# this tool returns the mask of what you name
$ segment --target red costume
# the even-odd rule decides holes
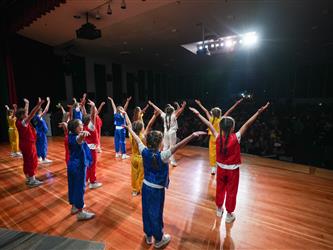
[[[88,146],[90,149],[92,158],[92,162],[90,166],[88,167],[87,172],[86,178],[87,182],[89,179],[90,183],[95,183],[96,179],[96,174],[97,156],[98,136],[97,126],[94,126],[90,121],[89,124],[85,126],[84,125],[84,130],[89,132],[90,134],[89,136],[85,137],[85,140],[88,145]]]

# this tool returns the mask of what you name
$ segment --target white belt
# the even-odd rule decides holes
[[[124,127],[122,126],[115,126],[115,127],[117,130],[124,129]]]
[[[9,128],[9,130],[14,130],[14,128]]]
[[[88,144],[89,149],[93,150],[97,149],[97,148],[96,144]]]
[[[149,182],[148,181],[144,179],[143,182],[143,183],[152,188],[160,189],[164,189],[164,186],[163,186]]]
[[[223,169],[232,170],[239,168],[241,165],[239,164],[232,164],[228,165],[217,162],[217,166]]]

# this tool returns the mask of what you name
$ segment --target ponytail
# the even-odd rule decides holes
[[[220,145],[220,154],[225,155],[227,154],[227,147],[231,131],[233,128],[235,123],[233,118],[229,117],[223,117],[220,122],[220,141],[219,139]],[[223,137],[224,135],[225,139],[224,144],[223,141]],[[223,131],[223,134],[222,133]]]
[[[152,166],[154,170],[158,170],[159,168],[158,162],[157,159],[157,154],[154,150],[152,153]]]

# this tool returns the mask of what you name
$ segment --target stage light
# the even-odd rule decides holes
[[[208,48],[208,45],[205,45],[205,48]]]
[[[112,10],[109,2],[107,12],[108,15],[112,15]]]
[[[258,41],[258,37],[256,33],[254,32],[249,32],[251,33],[246,33],[243,37],[243,42],[244,46],[254,46]]]
[[[126,9],[126,4],[125,0],[122,0],[121,5],[121,9]]]
[[[215,43],[215,47],[219,47],[220,45],[218,42],[216,45]]]
[[[199,46],[199,49],[202,50],[203,48],[203,46]]]
[[[214,48],[216,46],[213,44],[211,44],[211,48]]]
[[[224,43],[220,43],[220,46],[223,47],[224,45]]]
[[[232,40],[228,40],[225,42],[225,46],[228,48],[232,47],[233,45],[233,41]]]
[[[98,9],[95,16],[95,17],[98,21],[99,19],[100,21],[101,17]]]

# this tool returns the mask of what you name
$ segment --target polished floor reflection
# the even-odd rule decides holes
[[[164,217],[165,231],[171,234],[172,240],[167,249],[333,249],[333,171],[276,161],[243,154],[243,164],[241,169],[239,189],[236,210],[236,221],[231,224],[225,224],[225,215],[221,220],[215,216],[215,179],[209,174],[207,149],[189,146],[179,151],[176,156],[180,166],[171,170],[170,187],[167,191]],[[66,167],[64,161],[63,138],[52,138],[49,143],[49,158],[55,161],[50,165],[39,166],[38,175],[46,183],[40,187],[29,189],[25,186],[21,159],[14,159],[9,156],[9,145],[0,144],[0,227],[21,231],[35,232],[44,234],[104,242],[108,249],[149,249],[143,239],[141,215],[141,204],[140,197],[132,197],[130,183],[130,160],[114,159],[113,137],[102,137],[103,152],[99,154],[98,179],[104,184],[100,189],[87,190],[85,199],[87,208],[96,213],[96,218],[86,222],[77,222],[75,217],[70,215],[70,208],[67,202],[67,190]]]

